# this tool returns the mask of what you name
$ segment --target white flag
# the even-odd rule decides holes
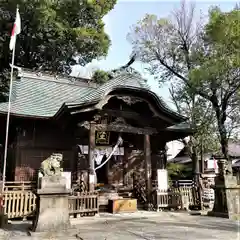
[[[16,37],[21,31],[21,21],[19,11],[19,10],[17,7],[16,13],[16,17],[13,27],[11,35],[10,43],[9,46],[10,50],[14,50],[13,49],[15,46],[16,41]]]

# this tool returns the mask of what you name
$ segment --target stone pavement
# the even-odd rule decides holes
[[[153,213],[145,212],[140,212],[132,214],[119,214],[115,215],[107,214],[102,214],[98,217],[90,218],[82,218],[79,220],[72,220],[73,228],[65,232],[58,232],[41,234],[38,236],[28,236],[26,228],[29,226],[29,223],[13,223],[9,231],[0,231],[0,239],[17,240],[70,240],[74,239],[87,240],[153,240],[157,239],[166,240],[184,240],[188,239],[201,240],[240,240],[240,226],[239,222],[231,221],[227,219],[202,216],[192,216],[187,213],[165,212]]]

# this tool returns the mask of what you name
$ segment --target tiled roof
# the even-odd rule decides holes
[[[26,74],[14,82],[11,109],[11,114],[32,117],[39,117],[46,118],[53,117],[59,110],[63,106],[79,105],[96,102],[100,100],[111,91],[120,88],[124,88],[136,90],[144,90],[153,96],[163,110],[173,115],[176,118],[185,119],[172,110],[163,102],[161,98],[151,91],[145,80],[135,75],[127,73],[124,73],[115,77],[106,83],[97,87],[90,87],[88,83],[83,81],[72,83],[70,78],[57,79],[59,78],[39,76]],[[0,103],[0,113],[6,113],[7,111],[8,103]]]
[[[57,112],[64,102],[73,100],[83,95],[88,93],[93,88],[90,88],[86,85],[85,87],[74,84],[58,81],[44,80],[37,78],[23,77],[18,80],[15,80],[13,84],[13,91],[11,107],[11,113],[15,115],[22,115],[32,117],[51,117]],[[4,103],[0,103],[0,112],[6,113],[8,108],[8,102]]]
[[[150,90],[150,87],[147,85],[145,80],[141,78],[137,78],[133,75],[129,74],[123,74],[121,75],[116,77],[112,79],[106,83],[100,86],[96,89],[92,89],[89,94],[86,95],[78,98],[73,101],[68,101],[67,100],[66,105],[72,105],[84,103],[88,102],[92,102],[100,100],[106,94],[110,91],[116,88],[124,87],[127,88],[132,88],[145,89]]]
[[[182,131],[186,132],[187,129],[189,132],[194,132],[194,129],[191,128],[189,124],[190,123],[184,122],[168,127],[167,128],[166,130],[171,131]]]
[[[99,101],[110,92],[117,89],[122,88],[133,90],[144,90],[150,94],[156,99],[162,110],[171,114],[176,118],[180,119],[185,120],[185,118],[167,106],[163,100],[153,92],[150,89],[150,88],[144,79],[128,73],[126,73],[118,76],[112,79],[106,83],[100,86],[96,89],[92,89],[89,93],[84,96],[73,101],[67,101],[65,104],[70,107],[76,105],[84,105],[87,103],[97,102]]]
[[[235,167],[240,168],[240,159],[235,159],[237,160],[233,160],[232,166]]]

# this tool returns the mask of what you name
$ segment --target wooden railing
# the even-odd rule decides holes
[[[193,182],[190,180],[184,180],[178,181],[178,187],[172,187],[167,191],[161,191],[157,190],[158,186],[157,181],[153,179],[152,183],[153,197],[153,204],[157,209],[164,208],[187,209],[191,206],[197,206],[199,201],[199,194],[197,190],[193,185]],[[135,197],[141,202],[146,203],[146,198],[145,187],[144,182],[138,179],[138,181],[136,180],[134,185],[134,189]]]
[[[172,188],[171,190],[173,193],[180,194],[182,201],[183,202],[184,202],[190,205],[195,205],[196,203],[197,194],[195,188],[193,187],[181,187],[177,188]]]
[[[165,208],[176,208],[181,207],[181,195],[178,193],[171,192],[167,192],[163,191],[163,192],[158,191],[156,195],[157,210],[158,209]]]
[[[9,182],[5,182],[4,186],[4,190],[5,192],[8,191],[30,191],[34,189],[36,189],[37,185],[37,183],[32,181],[11,181],[13,182],[7,181]]]
[[[193,185],[193,181],[191,180],[178,180],[177,183],[178,187],[182,188],[180,187],[182,187],[186,188],[194,186]],[[157,189],[158,185],[158,184],[157,180],[152,180],[152,187],[153,189]],[[169,183],[170,186],[174,186],[174,181],[170,180]]]
[[[4,211],[9,219],[26,217],[35,215],[36,205],[36,196],[32,190],[37,187],[34,183],[30,182],[7,182],[5,188],[3,195],[4,205],[5,206]],[[190,205],[196,204],[196,199],[197,193],[194,188],[190,187],[181,187],[177,188],[173,188],[166,192],[153,191],[156,193],[154,197],[155,203],[158,209],[161,208],[184,208],[188,209]],[[79,192],[69,197],[69,210],[70,216],[76,217],[80,216],[89,215],[93,215],[99,212],[99,203],[98,192]],[[144,188],[141,184],[138,187],[139,192],[142,201],[146,203],[146,196]]]
[[[164,208],[170,208],[185,209],[189,209],[189,207],[197,204],[198,194],[195,188],[191,187],[180,187],[178,188],[173,188],[169,190],[171,191],[156,191],[155,194],[155,201],[157,209]]]
[[[75,217],[87,215],[94,215],[99,212],[98,193],[99,192],[80,192],[82,193],[78,193],[78,195],[72,196],[69,197],[69,213],[71,217]]]
[[[36,195],[31,191],[27,190],[23,191],[13,190],[11,191],[5,191],[3,194],[4,210],[4,214],[6,214],[7,215],[9,219],[17,218],[21,218],[33,216],[35,215],[36,205]]]
[[[36,182],[5,182],[4,192],[2,194],[3,198],[4,210],[4,214],[6,214],[9,219],[30,217],[34,216],[36,212],[36,200],[37,198],[33,190],[36,189]],[[98,204],[98,192],[84,192],[82,193],[77,193],[73,196],[69,196],[69,210],[70,216],[74,216],[76,217],[85,215],[89,215],[98,213],[99,209]]]

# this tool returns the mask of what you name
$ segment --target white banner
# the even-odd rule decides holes
[[[168,189],[168,173],[166,169],[157,169],[157,178],[158,186],[158,190],[163,191],[167,191]]]
[[[95,151],[99,151],[97,152],[101,155],[105,155],[106,153],[106,155],[111,153],[113,149],[112,147],[107,147],[107,146],[105,147],[95,147]],[[116,155],[123,156],[124,154],[124,147],[118,147],[114,153],[112,154],[118,156]],[[78,145],[82,154],[88,154],[88,145]]]

